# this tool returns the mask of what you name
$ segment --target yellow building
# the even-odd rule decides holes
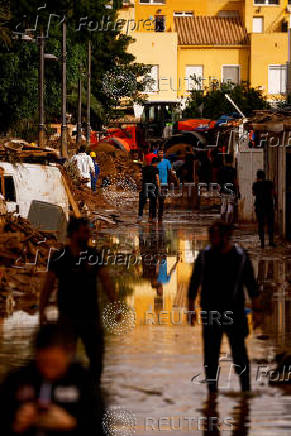
[[[249,82],[252,86],[261,90],[271,100],[283,99],[286,92],[286,63],[288,59],[288,30],[291,11],[291,0],[124,0],[124,6],[120,13],[125,22],[124,31],[132,36],[135,41],[129,48],[139,62],[152,65],[152,78],[156,81],[147,92],[149,101],[166,102],[184,102],[192,88],[206,89],[215,81]]]

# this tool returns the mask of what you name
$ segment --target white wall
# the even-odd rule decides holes
[[[240,190],[241,198],[239,204],[239,217],[240,221],[255,222],[256,219],[254,205],[254,198],[252,194],[252,187],[253,183],[256,179],[256,174],[258,169],[264,169],[264,157],[263,150],[259,149],[246,149],[244,150],[240,150],[237,155],[238,163],[238,178]]]

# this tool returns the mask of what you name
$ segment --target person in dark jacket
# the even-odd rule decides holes
[[[274,240],[274,205],[276,196],[275,195],[273,181],[266,180],[266,176],[264,170],[258,170],[257,175],[257,181],[253,185],[253,195],[256,197],[255,204],[256,211],[258,223],[258,232],[261,243],[261,247],[264,248],[265,242],[264,228],[266,222],[268,227],[269,241],[269,246],[275,247]]]
[[[20,435],[29,436],[47,436],[52,435],[62,436],[66,435],[71,436],[96,435],[101,428],[102,408],[90,374],[84,367],[73,361],[75,350],[75,339],[71,331],[62,329],[58,325],[48,324],[40,329],[37,335],[35,359],[27,365],[8,375],[1,387],[1,406],[0,410],[1,418],[1,434],[8,436]]]
[[[67,230],[70,243],[59,250],[54,252],[49,261],[47,276],[40,297],[40,325],[45,324],[46,320],[46,310],[51,295],[57,282],[57,303],[59,315],[58,322],[64,325],[69,325],[83,342],[90,363],[90,367],[97,383],[100,379],[103,365],[104,338],[99,307],[99,289],[97,282],[102,283],[102,288],[111,302],[115,302],[115,286],[104,264],[101,253],[89,246],[90,234],[90,223],[84,218],[77,218],[71,217]]]
[[[231,243],[231,226],[223,222],[217,222],[210,227],[209,235],[211,244],[206,249],[201,251],[196,261],[189,288],[189,305],[190,311],[194,311],[197,292],[201,285],[200,303],[203,328],[204,358],[207,385],[209,393],[217,391],[217,377],[221,342],[224,334],[228,336],[234,363],[239,374],[242,391],[249,391],[250,387],[248,354],[245,344],[245,338],[248,334],[248,324],[245,312],[245,302],[243,286],[247,287],[249,297],[253,299],[258,296],[258,287],[254,275],[252,264],[245,250]]]
[[[159,178],[159,171],[157,167],[159,160],[157,157],[153,157],[151,165],[142,167],[142,186],[141,190],[139,194],[139,201],[138,222],[142,222],[143,216],[144,208],[146,204],[149,198],[149,223],[156,219],[157,211],[157,201],[159,193],[159,185],[160,187]]]

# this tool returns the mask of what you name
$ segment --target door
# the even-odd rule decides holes
[[[238,65],[224,65],[222,71],[222,81],[224,82],[228,82],[236,84],[239,84],[240,78],[240,66]]]
[[[186,83],[187,91],[196,90],[202,90],[203,86],[203,80],[202,82],[203,74],[203,66],[201,65],[190,65],[186,66]]]
[[[253,17],[253,33],[263,33],[263,17]]]
[[[4,175],[4,195],[6,204],[7,212],[14,212],[19,213],[19,205],[17,205],[16,200],[16,195],[15,184],[13,176],[9,175]]]

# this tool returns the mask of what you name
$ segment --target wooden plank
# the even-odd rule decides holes
[[[62,174],[62,178],[70,204],[71,204],[73,211],[75,217],[81,217],[81,213],[77,204],[74,198],[68,182],[67,179],[67,174],[66,174],[64,169],[60,166],[58,166]]]

